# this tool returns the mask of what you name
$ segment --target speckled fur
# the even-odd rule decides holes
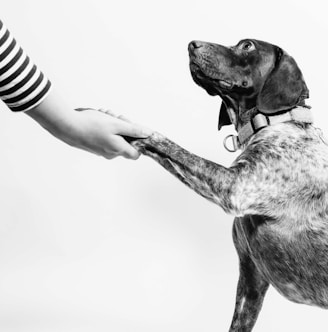
[[[218,205],[226,212],[235,216],[233,228],[233,237],[240,261],[240,276],[237,289],[236,305],[230,331],[248,332],[252,330],[260,310],[267,288],[271,285],[291,301],[328,308],[328,147],[323,140],[320,131],[311,125],[291,121],[267,127],[261,130],[252,137],[231,167],[227,168],[194,155],[182,148],[165,137],[157,133],[147,139],[134,141],[134,146],[144,154],[154,159],[184,183],[199,194]]]

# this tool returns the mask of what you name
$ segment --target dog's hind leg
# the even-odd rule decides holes
[[[237,288],[236,303],[233,318],[229,332],[248,332],[252,331],[262,306],[264,297],[269,285],[262,277],[257,270],[250,258],[241,260],[240,265],[240,274]]]
[[[240,274],[237,289],[235,309],[231,326],[229,332],[248,332],[252,331],[262,306],[263,300],[269,284],[263,277],[256,267],[248,253],[245,244],[245,239],[238,237],[236,230],[236,222],[234,228],[234,240],[240,261]]]

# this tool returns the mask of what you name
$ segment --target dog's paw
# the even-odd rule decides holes
[[[155,131],[152,135],[147,138],[142,138],[134,139],[131,143],[132,146],[141,153],[146,154],[147,154],[147,150],[156,150],[156,147],[159,147],[164,140],[166,140],[164,136],[156,132]]]

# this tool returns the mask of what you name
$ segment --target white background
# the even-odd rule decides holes
[[[162,332],[167,331],[227,331],[232,317],[238,272],[238,260],[231,239],[232,217],[226,215],[217,207],[197,196],[151,160],[143,157],[136,162],[120,159],[109,161],[70,147],[55,139],[24,114],[13,114],[1,103],[0,125],[0,331],[64,331]],[[75,106],[106,107],[159,131],[194,153],[228,166],[237,155],[224,151],[221,140],[234,129],[226,128],[219,134],[216,129],[220,100],[209,96],[193,82],[189,73],[187,45],[190,40],[197,39],[231,45],[246,37],[261,39],[277,44],[294,56],[302,70],[311,94],[310,102],[317,123],[327,134],[327,56],[327,13],[323,1],[302,2],[289,0],[269,2],[261,1],[175,1],[117,0],[1,1],[1,17],[30,56]],[[328,318],[327,311],[289,302],[272,289],[266,295],[263,308],[254,331],[309,331],[326,329]]]

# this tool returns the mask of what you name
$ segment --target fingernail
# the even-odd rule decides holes
[[[144,127],[144,128],[141,129],[141,132],[142,136],[149,137],[151,134],[152,136],[153,130]]]

